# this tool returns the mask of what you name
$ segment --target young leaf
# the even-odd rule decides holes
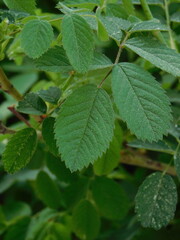
[[[49,89],[45,90],[41,90],[38,92],[37,93],[43,100],[52,104],[57,104],[60,98],[61,94],[61,90],[57,87],[50,87]]]
[[[26,12],[31,13],[29,14],[34,14],[34,10],[36,9],[36,0],[3,0],[5,4],[6,4],[9,9],[17,11]]]
[[[98,214],[94,206],[87,200],[82,200],[76,207],[73,213],[72,223],[73,229],[73,230],[77,236],[81,239],[92,240],[97,238],[100,228],[100,219]]]
[[[23,100],[19,102],[17,109],[20,112],[28,114],[39,115],[45,114],[47,110],[47,107],[44,101],[35,93],[32,92],[27,94],[26,95]]]
[[[18,171],[26,166],[35,152],[37,141],[37,137],[36,132],[34,129],[30,128],[26,128],[14,134],[10,139],[3,154],[2,159],[4,167],[4,168],[7,172],[12,174]]]
[[[35,64],[36,68],[43,71],[58,72],[68,72],[73,70],[73,68],[69,62],[69,61],[66,55],[65,50],[61,47],[57,46],[55,47],[50,49],[39,58],[35,60]]]
[[[61,195],[57,185],[55,183],[49,176],[48,174],[42,171],[38,174],[36,181],[36,188],[39,196],[42,201],[49,207],[54,209],[58,209],[60,207],[61,203]]]
[[[45,118],[42,125],[42,135],[44,140],[49,148],[49,151],[53,153],[56,157],[58,154],[58,148],[57,148],[55,139],[54,134],[54,130],[55,118],[51,117],[47,117],[49,118]]]
[[[173,219],[176,207],[177,201],[177,193],[176,186],[173,180],[169,175],[165,175],[159,172],[156,172],[147,177],[140,187],[136,196],[135,201],[136,207],[136,211],[138,215],[138,219],[140,220],[143,227],[151,227],[157,230],[167,225],[171,219]]]
[[[112,87],[114,99],[117,106],[119,110],[121,118],[126,121],[129,128],[139,139],[151,141],[156,141],[163,138],[163,134],[167,134],[167,132],[170,126],[171,114],[170,103],[168,98],[165,94],[164,91],[151,75],[140,67],[130,63],[123,63],[115,66],[113,70],[112,79]]]
[[[21,45],[27,55],[32,58],[37,58],[39,57],[48,50],[53,39],[53,30],[49,22],[45,20],[33,19],[35,20],[30,20],[30,21],[26,23],[22,31],[21,36]]]
[[[144,58],[156,66],[167,72],[168,72],[175,76],[180,76],[180,54],[179,54],[173,50],[167,47],[156,40],[152,38],[148,37],[135,37],[133,38],[128,40],[125,45],[127,47],[138,54],[140,56]]]
[[[108,95],[104,90],[97,87],[93,85],[87,85],[78,89],[71,95],[69,97],[62,106],[58,116],[56,120],[55,127],[55,137],[57,141],[57,145],[62,156],[62,160],[65,161],[66,166],[72,171],[80,170],[85,167],[94,162],[108,147],[113,135],[114,121],[114,115],[112,106],[111,101]]]
[[[65,49],[70,62],[76,71],[83,73],[87,72],[92,60],[93,56],[93,50],[94,46],[93,35],[89,25],[87,23],[81,16],[74,14],[70,15],[66,15],[63,19],[62,24],[62,37],[63,45]]]
[[[122,219],[127,215],[129,208],[129,200],[126,194],[119,184],[112,180],[104,177],[100,177],[96,179],[95,180],[92,185],[92,189],[93,197],[98,208],[102,216],[106,217],[108,219],[114,220],[118,220]]]
[[[114,135],[109,147],[105,154],[104,152],[102,157],[97,160],[94,164],[94,171],[96,175],[106,175],[110,173],[118,164],[120,161],[120,148],[122,140],[122,131],[118,124],[117,123],[114,131]]]
[[[135,32],[150,31],[168,31],[168,27],[167,26],[162,24],[159,22],[151,20],[147,21],[139,22],[135,24],[134,24],[132,28],[131,28],[129,32],[133,32],[131,33]]]

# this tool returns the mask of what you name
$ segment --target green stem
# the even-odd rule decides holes
[[[102,80],[98,86],[98,88],[101,88],[104,82],[110,74],[111,73],[114,66],[114,65],[118,63],[123,49],[125,43],[130,36],[130,33],[127,32],[122,42],[119,46],[118,52],[113,66],[111,68],[106,75]]]
[[[15,99],[18,101],[22,100],[23,97],[22,96],[14,87],[10,82],[7,77],[2,68],[0,66],[0,89],[1,87],[3,91],[9,94]]]
[[[141,2],[142,7],[147,18],[149,20],[153,19],[153,16],[149,7],[146,0],[140,0]]]
[[[62,88],[63,90],[67,90],[66,89],[70,84],[73,79],[74,75],[74,71],[73,70],[70,74],[70,75],[66,80]]]
[[[153,16],[149,7],[149,5],[148,5],[146,0],[139,0],[141,1],[141,5],[146,16],[148,20],[152,20],[153,18]],[[165,44],[166,44],[165,40],[162,35],[161,32],[157,31],[156,31],[153,33],[158,40]]]
[[[164,0],[165,8],[166,19],[167,23],[169,36],[170,40],[170,44],[171,48],[176,50],[176,48],[177,50],[176,45],[173,38],[172,34],[171,25],[170,27],[170,22],[169,9],[167,0]]]

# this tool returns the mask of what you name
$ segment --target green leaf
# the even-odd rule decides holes
[[[71,240],[72,238],[71,239],[71,234],[68,228],[67,229],[67,224],[66,226],[60,223],[54,222],[50,228],[50,230],[48,231],[52,232],[55,238],[55,240]]]
[[[61,205],[61,195],[57,185],[55,183],[49,176],[48,174],[42,171],[38,174],[36,181],[36,189],[40,198],[44,203],[46,205],[51,208],[56,209],[58,209]]]
[[[13,240],[17,239],[20,240],[24,240],[25,238],[29,223],[30,223],[30,218],[28,217],[23,217],[25,218],[21,218],[19,221],[15,222],[15,224],[9,226],[8,230],[4,238],[4,240]]]
[[[163,152],[171,154],[174,154],[174,149],[173,149],[164,141],[152,142],[154,143],[144,142],[138,139],[128,143],[128,146],[141,149],[145,149],[154,151]]]
[[[22,130],[21,130],[14,134],[10,139],[3,153],[2,159],[4,167],[4,168],[7,172],[12,174],[18,171],[23,168],[28,164],[34,153],[36,149],[37,141],[37,135],[35,130],[31,128],[27,128]]]
[[[115,167],[117,167],[120,161],[120,149],[122,141],[122,131],[118,123],[116,126],[114,132],[114,136],[107,151],[103,155],[102,157],[97,160],[94,164],[94,171],[96,175],[106,175],[110,173]]]
[[[17,111],[28,114],[37,115],[41,115],[46,113],[47,109],[47,107],[44,101],[35,93],[32,92],[27,94],[26,95],[23,100],[18,103]]]
[[[122,219],[127,215],[129,208],[129,200],[126,194],[119,184],[112,180],[104,177],[100,177],[96,179],[95,180],[92,185],[92,189],[93,197],[98,208],[102,216],[103,216],[108,219],[114,220],[118,220]]]
[[[73,230],[77,236],[81,239],[92,240],[97,238],[100,228],[100,219],[98,214],[95,208],[92,204],[92,203],[87,200],[82,200],[76,207],[74,210],[72,220]]]
[[[76,180],[76,174],[72,174],[69,169],[66,168],[64,162],[62,162],[60,158],[54,157],[53,155],[49,154],[48,153],[46,160],[47,166],[50,171],[56,176],[59,181],[68,183]]]
[[[39,58],[36,61],[35,59],[35,64],[36,68],[43,71],[58,72],[68,72],[73,70],[73,67],[71,66],[69,61],[66,55],[65,50],[61,47],[57,46],[55,47],[50,49]]]
[[[85,177],[82,177],[74,181],[69,185],[66,187],[63,193],[64,200],[68,209],[70,209],[74,207],[80,200],[84,199],[87,194],[88,189],[89,185],[89,178]]]
[[[112,79],[112,87],[114,99],[117,106],[119,110],[121,118],[126,121],[129,128],[139,139],[151,141],[156,141],[162,139],[163,134],[167,134],[167,132],[170,126],[170,122],[172,118],[171,113],[169,98],[165,95],[164,91],[151,75],[140,67],[134,64],[128,63],[123,63],[115,66],[113,70]]]
[[[62,156],[62,160],[65,161],[66,166],[72,171],[80,170],[85,167],[92,163],[105,152],[108,147],[113,135],[114,121],[114,115],[112,105],[110,99],[108,95],[104,90],[97,87],[93,85],[86,85],[76,90],[73,94],[72,93],[62,106],[60,110],[59,115],[56,120],[55,127],[55,137],[57,141],[57,145]]]
[[[51,117],[47,117],[49,118],[45,118],[44,122],[43,120],[42,129],[42,135],[44,140],[49,148],[49,151],[52,153],[56,156],[58,155],[58,148],[57,148],[55,139],[54,134],[54,130],[55,118]]]
[[[122,0],[122,2],[126,11],[128,15],[135,15],[134,7],[132,1],[133,0]]]
[[[23,28],[21,35],[21,45],[23,49],[28,56],[32,58],[37,58],[39,57],[48,50],[53,39],[53,29],[49,22],[45,20],[34,19],[27,22]]]
[[[179,180],[180,180],[180,146],[179,146],[176,151],[175,155],[174,156],[174,164],[177,175]]]
[[[52,104],[55,104],[55,106],[58,102],[60,98],[61,94],[61,90],[57,87],[51,87],[46,90],[41,90],[37,92],[39,93],[37,93],[43,100]]]
[[[107,31],[104,25],[99,18],[97,18],[98,30],[97,29],[98,36],[101,41],[108,41],[109,40],[109,36]]]
[[[136,211],[138,215],[138,219],[140,220],[143,227],[150,227],[158,230],[162,227],[166,227],[169,221],[173,219],[176,207],[177,201],[177,193],[176,186],[173,180],[169,175],[165,175],[159,172],[156,172],[147,177],[140,187],[136,196],[135,201],[136,207]]]
[[[75,70],[81,73],[83,73],[87,72],[92,60],[93,56],[93,52],[94,44],[93,35],[89,25],[87,23],[81,16],[74,14],[70,15],[66,15],[63,19],[62,24],[62,40],[64,48],[71,63]]]
[[[136,37],[131,39],[130,39],[126,42],[125,46],[135,52],[140,56],[147,60],[156,66],[165,71],[170,73],[175,76],[180,76],[180,54],[179,54],[173,50],[167,47],[156,40],[152,38],[148,37]]]
[[[89,70],[93,70],[102,69],[110,67],[114,66],[113,65],[112,61],[107,57],[103,54],[96,52],[95,51],[94,57],[90,66]]]
[[[180,23],[180,11],[176,12],[171,16],[171,21],[174,22]]]
[[[114,39],[120,41],[122,36],[122,34],[121,30],[128,31],[128,30],[131,26],[131,22],[127,20],[121,19],[123,18],[111,17],[101,17],[101,19],[102,21],[109,31],[110,32],[111,32],[110,36],[113,38],[114,35]]]
[[[139,22],[135,24],[134,24],[132,28],[131,28],[129,32],[133,33],[134,32],[150,31],[168,31],[168,27],[167,26],[160,23],[159,21],[150,20],[148,21]]]
[[[36,0],[3,0],[5,4],[6,4],[9,9],[23,12],[27,12],[31,14],[34,14],[34,10],[36,9]]]
[[[44,209],[36,214],[31,218],[31,221],[29,225],[25,240],[33,240],[37,239],[37,236],[40,231],[45,228],[48,222],[50,222],[50,219],[57,217],[57,211],[47,208]]]

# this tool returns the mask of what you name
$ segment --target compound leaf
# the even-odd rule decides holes
[[[81,239],[91,240],[96,239],[100,229],[100,218],[94,206],[87,200],[82,200],[76,207],[74,210],[73,215],[72,221],[73,229],[76,235]]]
[[[22,31],[21,36],[21,45],[27,55],[32,58],[37,58],[39,57],[49,49],[47,48],[49,48],[54,36],[52,27],[48,21],[44,20],[34,19],[35,20],[30,20],[30,21],[26,23]]]
[[[114,99],[117,106],[119,110],[121,118],[126,121],[129,128],[139,139],[151,141],[156,141],[163,138],[163,134],[166,134],[170,126],[171,114],[170,103],[168,98],[165,94],[164,91],[151,75],[140,67],[130,63],[123,63],[115,66],[113,70],[112,79],[112,87]]]
[[[144,58],[156,66],[165,71],[170,73],[175,76],[180,76],[180,54],[162,44],[156,40],[152,38],[148,37],[135,37],[133,38],[128,40],[125,45],[127,47],[138,54],[140,56]]]
[[[81,16],[74,14],[70,15],[66,15],[63,19],[62,24],[62,39],[64,48],[71,63],[75,70],[81,73],[83,73],[87,72],[92,60],[93,56],[93,50],[94,46],[93,35],[89,25],[88,24]]]
[[[62,160],[65,161],[66,166],[72,171],[80,170],[85,167],[92,163],[105,152],[108,147],[113,135],[114,121],[114,115],[112,105],[110,99],[108,95],[104,90],[97,87],[93,85],[87,85],[78,89],[71,95],[69,97],[62,106],[58,116],[56,120],[55,127],[55,137],[57,141],[57,145],[62,156]]]
[[[3,153],[2,159],[4,167],[7,172],[12,174],[18,171],[26,166],[30,160],[34,153],[36,148],[37,142],[37,136],[36,131],[32,128],[27,128],[20,131],[19,131],[12,136],[6,147],[4,152]]]
[[[157,230],[167,225],[169,221],[173,219],[176,207],[177,201],[177,193],[176,186],[173,180],[169,175],[165,175],[159,172],[156,172],[147,177],[140,187],[136,196],[135,201],[136,207],[136,211],[138,215],[138,219],[140,220],[143,227],[151,227]]]

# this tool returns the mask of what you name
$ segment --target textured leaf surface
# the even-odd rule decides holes
[[[39,115],[45,114],[47,110],[47,107],[45,103],[37,94],[33,93],[27,93],[23,100],[19,102],[17,109],[20,112],[28,114]]]
[[[55,139],[54,134],[54,130],[55,118],[51,117],[46,118],[43,122],[42,127],[42,135],[44,140],[49,148],[50,153],[51,151],[56,157],[58,154],[58,148],[57,148]]]
[[[89,25],[87,23],[82,17],[78,15],[73,14],[71,15],[67,15],[63,18],[62,25],[62,34],[63,40],[62,38],[64,48],[65,48],[67,55],[71,63],[75,70],[81,73],[87,72],[92,60],[93,56],[93,50],[94,46],[93,35]]]
[[[111,60],[103,54],[99,53],[96,52],[94,55],[94,57],[90,66],[89,70],[94,70],[101,69],[109,67],[111,67],[113,64]]]
[[[41,20],[35,19],[36,20],[31,20],[25,24],[21,34],[21,45],[27,55],[32,58],[37,58],[39,57],[48,50],[53,39],[53,30],[49,22],[45,20]]]
[[[14,10],[18,11],[27,12],[31,14],[33,14],[35,9],[36,9],[36,1],[34,0],[3,0],[5,4],[6,4],[8,8]]]
[[[147,177],[139,189],[135,199],[136,207],[136,211],[143,227],[151,227],[157,230],[167,225],[169,221],[173,219],[176,207],[177,201],[177,193],[176,186],[172,178],[168,175],[164,175],[160,172],[156,172]]]
[[[96,175],[106,175],[110,173],[119,163],[120,159],[120,149],[122,141],[122,131],[118,124],[117,123],[114,131],[114,135],[109,147],[107,151],[103,155],[102,157],[97,160],[94,164],[94,171]]]
[[[112,77],[112,87],[114,99],[117,106],[119,110],[121,118],[126,121],[129,128],[138,138],[145,140],[152,141],[156,141],[162,138],[163,134],[166,134],[170,126],[171,114],[170,103],[168,98],[165,94],[164,91],[151,75],[138,66],[134,64],[128,63],[122,63],[114,67]]]
[[[36,61],[35,59],[35,64],[36,68],[43,71],[58,72],[68,72],[74,69],[73,68],[71,65],[66,55],[65,50],[61,47],[57,46],[55,47],[50,49],[39,58]]]
[[[45,101],[53,104],[57,104],[60,98],[61,94],[61,90],[57,87],[50,87],[49,89],[45,90],[40,90],[38,93],[39,96]]]
[[[57,145],[61,154],[63,160],[68,168],[72,171],[80,170],[84,167],[86,167],[91,163],[93,163],[96,159],[102,155],[108,147],[113,135],[114,121],[114,115],[112,105],[109,97],[106,92],[102,89],[100,89],[93,85],[87,85],[78,89],[71,95],[69,97],[62,106],[56,121],[55,126],[55,137],[57,141]]]
[[[149,20],[150,21],[145,21],[134,24],[132,28],[131,27],[130,32],[134,32],[149,31],[168,31],[168,27],[167,26],[160,23],[160,22]]]
[[[109,219],[115,220],[119,219],[123,219],[127,214],[129,209],[129,202],[128,198],[126,194],[119,184],[112,180],[107,178],[102,177],[98,177],[93,183],[92,188],[93,197],[98,208],[102,216],[103,216]]]
[[[33,155],[35,151],[37,142],[37,137],[36,132],[34,129],[30,128],[26,128],[18,132],[13,135],[8,143],[4,152],[3,155],[2,159],[5,170],[9,173],[14,173],[25,167],[28,163]]]
[[[36,181],[36,187],[38,194],[40,198],[47,206],[51,208],[56,209],[61,206],[61,196],[58,188],[54,181],[50,178],[48,174],[42,171],[38,174]]]
[[[91,240],[96,239],[97,236],[99,232],[100,226],[100,219],[96,210],[92,204],[88,201],[86,200],[82,200],[76,207],[73,213],[73,217],[72,221],[73,229],[75,233],[78,237],[82,239]]]
[[[152,39],[148,37],[137,37],[130,39],[126,42],[125,46],[135,52],[140,56],[144,58],[156,66],[167,72],[168,72],[175,76],[180,76],[180,54],[179,54],[173,50],[167,47],[156,40],[152,38]]]

